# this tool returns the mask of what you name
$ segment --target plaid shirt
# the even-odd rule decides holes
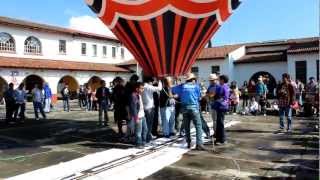
[[[278,106],[281,107],[287,107],[291,105],[293,103],[295,94],[293,86],[290,84],[283,84],[285,83],[281,84],[278,90],[277,89],[278,101]]]

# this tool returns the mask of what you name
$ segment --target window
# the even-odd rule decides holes
[[[192,66],[191,71],[197,78],[199,73],[199,68],[197,67],[193,67]]]
[[[125,55],[125,53],[124,48],[121,48],[121,58],[124,59]]]
[[[316,70],[317,75],[316,73],[317,78],[316,76],[318,82],[319,80],[319,60],[316,61],[316,67],[317,65]]]
[[[1,32],[0,35],[0,52],[9,52],[14,53],[15,51],[15,43],[14,39],[11,35],[7,33]]]
[[[82,55],[86,55],[86,43],[82,43],[81,46],[81,53]]]
[[[93,56],[96,57],[97,55],[97,45],[92,45],[93,51]]]
[[[103,46],[103,57],[106,57],[107,55],[107,47],[105,46]]]
[[[116,47],[112,47],[112,57],[115,58],[116,56]]]
[[[59,40],[59,53],[62,54],[66,54],[66,40]]]
[[[211,66],[211,73],[219,74],[220,72],[220,66]]]
[[[31,36],[29,37],[25,40],[24,47],[24,52],[27,54],[33,54],[37,55],[41,54],[42,50],[41,52],[41,43],[39,39],[35,37]]]
[[[306,82],[306,61],[296,61],[295,66],[296,80],[299,80],[305,84]]]

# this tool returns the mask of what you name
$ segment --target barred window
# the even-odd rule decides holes
[[[81,46],[81,53],[82,55],[86,55],[86,43],[82,43]]]
[[[112,47],[112,57],[115,58],[116,56],[116,47]]]
[[[97,55],[97,45],[92,45],[93,51],[93,56],[96,57]]]
[[[125,55],[125,53],[124,48],[121,48],[121,58],[124,59]]]
[[[0,35],[0,52],[7,52],[14,53],[15,51],[15,43],[14,39],[10,34],[3,32],[1,32]]]
[[[59,40],[59,53],[62,54],[66,54],[66,40]]]
[[[41,43],[39,39],[33,36],[28,37],[25,41],[24,46],[24,52],[27,54],[31,54],[40,55],[42,51],[41,48]]]
[[[103,57],[106,57],[107,55],[107,47],[105,46],[103,46]]]

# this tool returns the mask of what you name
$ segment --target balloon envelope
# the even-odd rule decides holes
[[[160,77],[171,75],[172,76],[182,75],[188,72],[195,61],[200,52],[221,25],[231,14],[234,9],[240,4],[240,0],[86,0],[88,5],[111,30],[117,37],[129,50],[133,55],[141,66],[145,74]]]

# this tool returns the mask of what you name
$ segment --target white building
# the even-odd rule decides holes
[[[0,17],[0,89],[4,90],[9,83],[14,83],[15,87],[24,82],[28,91],[33,87],[35,83],[40,84],[44,82],[48,82],[55,96],[58,95],[63,84],[69,84],[71,91],[75,92],[81,84],[89,83],[94,90],[102,78],[108,83],[117,75],[125,76],[129,76],[129,70],[114,65],[114,64],[123,62],[130,57],[130,53],[122,45],[119,40],[109,37],[63,28],[13,19],[4,17]]]

